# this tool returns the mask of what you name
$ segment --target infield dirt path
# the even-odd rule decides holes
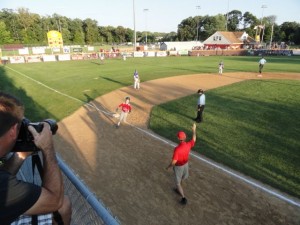
[[[190,158],[190,177],[185,183],[184,188],[188,203],[185,207],[179,204],[180,197],[173,192],[173,172],[164,170],[172,158],[173,147],[168,142],[163,142],[136,128],[141,128],[151,133],[147,128],[151,109],[155,105],[181,97],[193,94],[200,88],[207,90],[241,81],[247,79],[257,79],[256,74],[252,73],[234,73],[221,76],[208,74],[179,76],[150,81],[141,84],[141,90],[137,91],[130,87],[125,87],[100,97],[91,103],[96,107],[85,106],[59,123],[59,131],[55,138],[56,146],[60,146],[59,153],[66,162],[102,201],[123,224],[130,225],[167,225],[171,224],[202,225],[219,225],[223,224],[246,225],[300,225],[300,208],[289,203],[283,201],[252,186],[193,157]],[[131,125],[122,125],[118,130],[114,126],[117,120],[105,112],[114,112],[118,104],[122,102],[125,96],[130,96],[133,109],[127,120]],[[263,79],[300,79],[300,74],[264,74]],[[196,144],[201,146],[201,136],[199,136]]]

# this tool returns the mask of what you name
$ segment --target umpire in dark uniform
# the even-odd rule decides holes
[[[197,103],[197,116],[194,120],[198,123],[202,122],[203,120],[203,113],[205,106],[205,95],[203,89],[199,89],[197,92],[199,96]]]

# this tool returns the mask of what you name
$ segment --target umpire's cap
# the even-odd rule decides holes
[[[196,92],[199,93],[204,93],[204,90],[202,89],[200,89]]]

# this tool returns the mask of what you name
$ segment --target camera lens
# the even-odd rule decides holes
[[[50,129],[51,129],[53,136],[55,134],[58,129],[58,126],[55,120],[51,119],[47,119],[43,121],[47,123],[50,125]]]

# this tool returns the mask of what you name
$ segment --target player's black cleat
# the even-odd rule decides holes
[[[187,199],[184,197],[183,197],[180,202],[182,205],[186,205],[187,203]]]

